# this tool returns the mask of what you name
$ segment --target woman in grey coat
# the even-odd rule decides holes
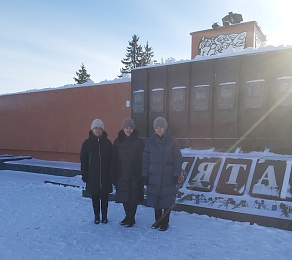
[[[155,132],[153,136],[148,139],[146,143],[143,155],[142,174],[145,185],[147,185],[147,205],[153,207],[155,210],[155,222],[152,226],[152,228],[159,228],[159,230],[164,231],[168,229],[169,223],[169,217],[171,209],[174,206],[176,193],[176,185],[181,172],[182,158],[179,145],[176,139],[167,132],[168,125],[166,120],[161,117],[157,117],[153,124]]]

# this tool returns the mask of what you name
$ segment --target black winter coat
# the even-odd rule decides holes
[[[159,209],[166,209],[170,208],[174,205],[175,201],[176,191],[176,184],[174,183],[174,179],[178,180],[174,176],[179,177],[181,172],[182,156],[180,150],[179,145],[176,139],[168,133],[167,133],[161,138],[156,134],[148,139],[146,143],[143,155],[143,162],[142,173],[143,177],[149,178],[149,183],[147,189],[147,205],[154,208]]]
[[[111,165],[111,175],[114,182],[116,186],[116,202],[137,203],[143,201],[144,197],[143,189],[142,170],[142,156],[144,147],[144,143],[139,137],[138,130],[137,132],[136,128],[128,138],[122,129],[119,133],[118,136],[114,142],[113,147]]]
[[[101,137],[96,137],[91,130],[89,133],[89,137],[82,145],[80,155],[81,166],[81,170],[82,174],[86,180],[86,191],[90,194],[106,194],[112,192],[112,185],[110,175],[110,164],[112,145],[110,141],[107,137],[107,133],[103,131]]]

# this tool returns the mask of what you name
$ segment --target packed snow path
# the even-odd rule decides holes
[[[123,205],[110,202],[108,215],[109,223],[96,225],[93,222],[93,213],[90,199],[82,197],[82,190],[77,188],[58,186],[44,183],[45,180],[60,181],[66,178],[68,183],[81,185],[80,176],[70,178],[31,173],[1,170],[0,178],[0,259],[156,259],[221,259],[250,259],[278,259],[292,259],[292,232],[283,230],[236,222],[181,212],[171,212],[170,227],[166,232],[151,229],[150,227],[154,220],[154,209],[143,206],[138,207],[135,227],[127,228],[118,223],[124,218]]]

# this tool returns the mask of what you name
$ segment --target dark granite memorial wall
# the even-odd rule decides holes
[[[137,122],[137,127],[145,139],[153,134],[153,121],[158,116],[163,116],[168,120],[170,131],[179,141],[182,148],[189,147],[196,149],[205,149],[213,147],[218,150],[232,152],[238,147],[247,151],[261,151],[269,147],[271,151],[291,153],[292,149],[292,138],[290,132],[292,125],[292,119],[290,115],[292,111],[292,49],[280,49],[271,51],[249,53],[241,55],[211,58],[204,60],[180,62],[179,63],[140,68],[132,71],[132,118]]]

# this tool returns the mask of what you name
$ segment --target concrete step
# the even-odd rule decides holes
[[[2,158],[2,169],[7,170],[22,171],[38,173],[43,174],[55,175],[60,176],[73,177],[81,174],[80,167],[80,163],[67,162],[61,161],[51,161],[35,159],[31,157],[20,157],[14,156],[12,157],[0,157],[0,161]]]

